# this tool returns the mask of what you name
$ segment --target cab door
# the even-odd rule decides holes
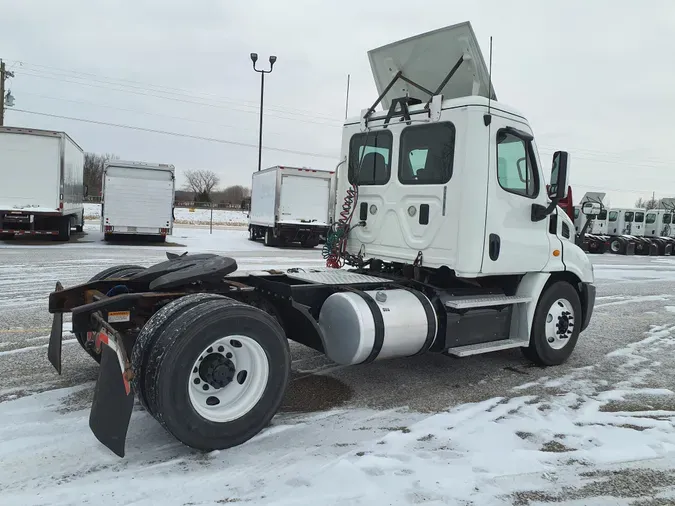
[[[534,203],[546,207],[548,203],[545,182],[537,162],[532,135],[527,125],[494,115],[491,123],[487,210],[482,266],[481,273],[486,274],[515,274],[542,271],[551,256],[551,246],[548,231],[549,218],[538,221],[532,221],[532,207]]]

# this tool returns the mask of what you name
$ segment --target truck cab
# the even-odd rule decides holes
[[[339,173],[337,206],[343,206],[343,197],[354,187],[358,187],[358,203],[347,247],[349,254],[393,262],[413,262],[419,257],[428,268],[448,268],[461,278],[572,270],[582,280],[592,281],[590,262],[574,243],[574,224],[564,211],[551,205],[553,196],[557,202],[567,195],[567,165],[560,174],[553,165],[552,194],[546,193],[549,174],[539,156],[533,131],[523,112],[496,100],[480,50],[467,26],[457,26],[453,31],[432,35],[425,41],[410,39],[370,51],[369,56],[384,111],[364,110],[361,115],[346,122],[343,129],[342,156],[344,163]],[[425,89],[438,87],[448,69],[435,67],[433,61],[460,62],[452,77],[431,100],[427,94],[405,81],[387,89],[387,85],[399,71]],[[413,47],[424,43],[425,53],[413,52]],[[434,44],[437,37],[446,37],[445,45]],[[565,176],[556,182],[557,173]]]

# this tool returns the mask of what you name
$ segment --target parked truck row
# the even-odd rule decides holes
[[[11,127],[0,127],[0,167],[4,176],[0,185],[0,239],[8,239],[18,236],[48,236],[60,241],[70,241],[72,231],[82,232],[84,224],[84,199],[88,194],[88,188],[84,181],[84,151],[68,134],[63,132]],[[100,228],[106,240],[118,235],[138,235],[156,237],[163,241],[172,232],[175,183],[174,166],[164,164],[152,164],[114,160],[105,163],[102,179]]]
[[[628,208],[605,208],[602,204],[605,193],[590,192],[584,196],[579,206],[573,207],[575,228],[580,239],[580,244],[587,253],[603,253],[608,252],[625,255],[675,255],[675,227],[673,223],[675,216],[675,198],[665,198],[661,200],[662,208],[656,209]],[[603,210],[596,216],[588,217],[581,212],[581,207],[586,202],[598,202]]]

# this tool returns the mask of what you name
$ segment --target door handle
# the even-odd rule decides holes
[[[419,224],[423,225],[427,225],[429,222],[429,211],[430,209],[429,204],[422,204],[420,205],[419,216]]]
[[[490,234],[489,239],[489,256],[491,260],[495,261],[498,259],[500,251],[500,239],[499,235],[495,234]]]
[[[362,202],[360,205],[359,216],[360,221],[367,221],[368,205],[366,202]]]

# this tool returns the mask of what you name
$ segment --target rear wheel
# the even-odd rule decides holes
[[[582,314],[579,296],[573,286],[566,282],[560,281],[554,283],[547,288],[540,298],[533,319],[529,346],[522,349],[525,356],[532,361],[540,365],[548,366],[561,364],[567,360],[576,346],[582,323]]]
[[[620,253],[623,249],[623,245],[622,241],[618,239],[615,239],[610,242],[610,250],[611,252],[616,254]]]
[[[98,273],[88,280],[89,282],[107,279],[118,278],[127,278],[136,273],[144,270],[144,267],[133,265],[120,265],[116,266],[113,266]],[[87,346],[87,333],[75,333],[76,338],[82,347],[95,361],[100,363],[101,357],[93,348]]]
[[[57,240],[65,242],[69,241],[71,237],[71,216],[61,218],[60,221],[59,219]]]
[[[303,248],[315,248],[319,243],[319,236],[317,235],[318,236],[313,236],[308,238],[304,240],[301,244]]]
[[[202,450],[224,449],[241,444],[260,432],[269,422],[280,406],[289,380],[290,370],[290,351],[284,332],[277,322],[264,311],[228,298],[205,302],[173,312],[147,352],[148,360],[143,376],[143,388],[149,410],[166,429],[184,444]]]
[[[80,218],[81,218],[80,224],[75,226],[75,230],[77,233],[81,233],[83,232],[84,218],[84,214],[83,212]]]
[[[152,414],[145,396],[144,380],[150,352],[159,335],[163,333],[168,324],[178,315],[187,310],[200,304],[225,298],[217,294],[191,294],[172,301],[161,308],[145,323],[134,344],[131,355],[132,370],[135,372],[132,384],[135,392],[142,406]]]
[[[274,236],[273,229],[271,228],[267,228],[265,232],[264,239],[264,244],[269,247],[272,246],[276,246],[277,244],[277,240]]]

